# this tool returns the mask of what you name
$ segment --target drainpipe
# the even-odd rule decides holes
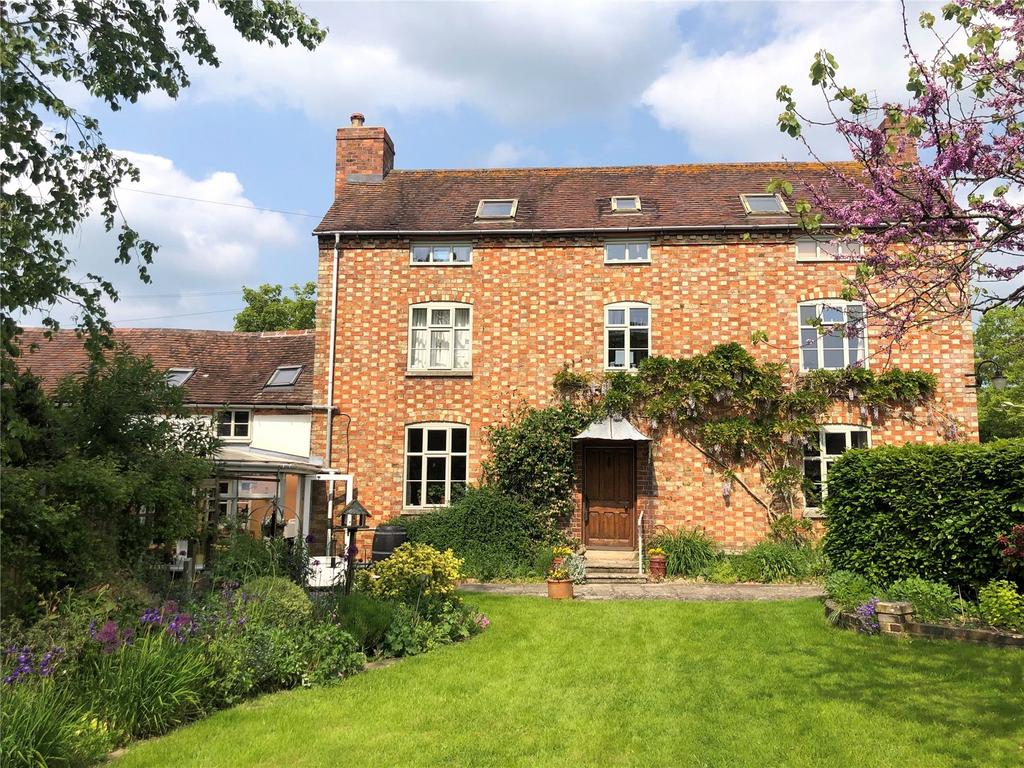
[[[332,440],[333,432],[335,357],[336,351],[336,339],[339,257],[339,249],[340,233],[335,233],[333,253],[331,301],[329,344],[329,355],[327,385],[326,432],[325,444],[327,468],[333,468]],[[328,516],[327,525],[327,550],[324,555],[330,555],[333,542],[333,533],[335,481],[329,481],[327,512]],[[332,559],[331,566],[335,566]],[[349,545],[346,541],[346,550]]]
[[[638,573],[641,578],[644,574],[643,559],[644,546],[643,537],[643,511],[641,510],[638,515],[638,519],[637,523],[638,527]]]

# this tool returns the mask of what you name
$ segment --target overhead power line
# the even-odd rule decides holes
[[[196,316],[229,312],[239,312],[244,308],[230,308],[223,309],[189,313],[184,313],[128,319],[120,319],[112,320],[115,324],[119,324],[152,320],[167,319]]]
[[[232,207],[264,212],[271,212],[285,215],[316,219],[322,218],[321,216],[307,213],[267,208],[243,204],[197,198],[186,196],[141,189],[132,187],[122,187],[121,190],[151,195],[199,203]]]

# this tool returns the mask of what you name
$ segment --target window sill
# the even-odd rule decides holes
[[[251,437],[236,437],[218,436],[218,439],[225,443],[238,444],[249,444],[253,441]]]
[[[403,507],[400,511],[399,515],[413,517],[425,515],[445,508],[444,504],[435,506],[423,507]]]
[[[473,370],[425,370],[407,369],[405,373],[405,378],[473,378]]]
[[[652,262],[651,258],[646,260],[612,260],[614,261],[605,260],[603,265],[610,266],[621,266],[644,265],[650,265]]]
[[[796,259],[797,263],[834,263],[838,260],[834,257],[827,256],[821,257],[803,257],[797,256]]]
[[[823,520],[827,518],[824,512],[815,508],[810,509],[803,509],[803,517],[808,519],[815,520]]]
[[[409,266],[418,267],[471,267],[473,262],[410,262]]]

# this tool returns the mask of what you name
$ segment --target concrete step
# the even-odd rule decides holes
[[[586,578],[586,583],[591,584],[603,583],[610,584],[638,584],[647,583],[648,579],[646,575],[641,575],[636,571],[632,571],[628,573],[612,573],[608,572],[600,573],[595,573],[588,570]]]

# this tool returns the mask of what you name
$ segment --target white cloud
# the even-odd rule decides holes
[[[449,110],[459,106],[475,107],[503,120],[548,122],[582,114],[621,109],[631,104],[663,63],[665,50],[674,50],[680,38],[673,22],[680,4],[660,3],[514,3],[307,3],[305,9],[331,29],[325,43],[312,53],[295,46],[269,48],[242,41],[220,14],[203,13],[222,62],[221,68],[198,70],[184,98],[200,101],[250,100],[268,107],[287,105],[316,117],[337,117],[355,109],[369,114],[382,111]]]
[[[797,3],[778,7],[770,41],[746,51],[730,50],[700,57],[691,45],[683,46],[646,90],[641,98],[662,127],[683,133],[695,153],[702,158],[757,160],[804,156],[803,146],[777,130],[776,118],[783,108],[773,95],[782,83],[794,87],[800,111],[821,119],[823,99],[819,91],[810,85],[807,75],[814,53],[824,47],[839,59],[839,81],[868,91],[877,101],[904,99],[907,64],[903,56],[903,27],[898,3],[819,6]],[[809,137],[816,150],[828,157],[843,157],[849,150],[832,129],[810,129]],[[922,6],[914,5],[909,10],[912,20]]]
[[[150,270],[152,281],[148,286],[137,279],[134,266],[115,265],[116,232],[106,233],[98,216],[89,217],[79,231],[67,238],[77,276],[92,272],[112,281],[122,295],[122,300],[107,307],[113,323],[143,326],[230,327],[234,313],[207,313],[217,309],[241,308],[241,285],[260,283],[261,261],[280,250],[306,247],[296,227],[279,213],[255,210],[234,172],[216,171],[203,178],[192,178],[166,157],[125,151],[119,153],[140,168],[140,182],[124,184],[118,195],[121,211],[129,225],[160,246]],[[75,307],[59,304],[51,312],[60,322],[67,322],[75,316]],[[42,315],[34,313],[25,318],[25,323],[38,323]]]
[[[537,147],[529,145],[523,145],[508,141],[500,141],[493,146],[484,159],[482,167],[493,168],[500,168],[538,166],[545,162],[545,153]]]

